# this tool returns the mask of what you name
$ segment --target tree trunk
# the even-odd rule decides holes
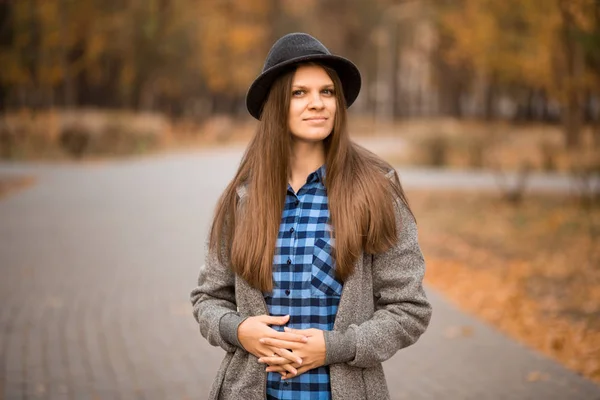
[[[573,149],[579,146],[581,141],[581,131],[583,115],[581,93],[579,81],[584,71],[584,56],[583,51],[575,36],[575,30],[576,26],[573,16],[568,9],[567,0],[559,0],[559,6],[561,14],[563,26],[563,34],[562,39],[565,58],[565,73],[563,88],[565,93],[565,101],[563,106],[562,115],[565,137],[566,148]]]
[[[541,97],[540,101],[542,105],[541,106],[542,111],[541,112],[541,118],[542,122],[546,122],[547,123],[552,122],[556,123],[557,122],[557,118],[556,113],[552,114],[550,110],[550,105],[549,98],[548,94],[546,90],[541,91]]]
[[[4,47],[8,47],[12,44],[13,38],[13,34],[14,26],[10,23],[12,10],[12,2],[0,2],[0,27],[3,27],[0,30],[0,46]],[[8,101],[9,85],[0,84],[0,112],[6,109],[8,105],[7,103]]]
[[[39,77],[39,70],[40,40],[40,32],[39,21],[37,21],[35,9],[36,5],[34,0],[29,0],[29,26],[31,37],[26,53],[26,68],[31,80],[31,85],[29,88],[28,105],[34,110],[40,108]]]
[[[439,47],[435,56],[435,62],[436,72],[439,90],[439,113],[444,116],[450,116],[460,118],[462,114],[461,99],[463,82],[465,79],[463,69],[459,66],[450,65],[444,58],[443,54],[444,50],[449,44],[448,38],[442,36]]]
[[[64,16],[67,9],[67,5],[65,0],[61,0],[61,5],[59,8],[60,34],[61,48],[61,60],[63,72],[63,107],[70,108],[74,106],[76,96],[73,78],[71,72],[71,64],[69,58],[69,53],[66,45],[67,41],[65,29],[66,29],[67,18]]]
[[[496,88],[495,77],[492,75],[487,83],[485,91],[484,112],[484,119],[487,121],[491,121],[494,117],[494,106],[496,94]]]
[[[573,91],[570,91],[566,104],[563,110],[563,124],[565,136],[565,144],[568,149],[573,149],[579,147],[581,140],[580,136],[582,125],[582,120],[583,114],[579,94]]]
[[[400,90],[398,77],[400,52],[399,30],[399,22],[395,20],[391,22],[390,32],[391,64],[390,84],[393,107],[392,115],[396,119],[404,115],[405,116],[410,117],[410,110],[403,110],[402,98],[402,94]]]

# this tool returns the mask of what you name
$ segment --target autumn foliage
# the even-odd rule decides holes
[[[354,109],[361,113],[374,113],[381,119],[432,116],[476,117],[563,122],[566,146],[579,147],[581,127],[587,123],[598,123],[600,84],[600,3],[593,0],[331,0],[325,1],[237,0],[48,0],[0,1],[0,109],[93,106],[155,111],[202,120],[215,114],[245,115],[243,99],[250,82],[260,72],[265,55],[275,39],[288,32],[305,31],[318,37],[335,53],[345,55],[357,63],[363,74],[364,89]]]
[[[573,197],[562,195],[528,196],[520,206],[509,205],[494,194],[467,192],[449,192],[431,191],[408,193],[419,220],[420,239],[427,262],[426,281],[441,291],[462,308],[482,318],[514,338],[551,357],[592,379],[600,382],[600,209],[584,207]]]

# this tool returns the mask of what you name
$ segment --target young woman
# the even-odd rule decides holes
[[[236,174],[219,201],[210,233],[206,260],[191,298],[201,334],[213,345],[222,347],[226,352],[210,394],[210,399],[389,399],[381,363],[416,341],[428,326],[432,310],[422,287],[424,262],[418,243],[415,222],[394,169],[378,157],[355,144],[349,138],[346,125],[346,110],[358,96],[361,82],[358,69],[348,60],[331,54],[319,41],[305,33],[285,35],[275,43],[268,55],[262,72],[249,89],[246,100],[249,113],[259,120],[257,131],[247,149]]]

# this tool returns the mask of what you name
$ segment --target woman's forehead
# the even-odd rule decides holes
[[[332,80],[325,70],[325,69],[318,65],[301,65],[295,71],[292,84],[298,86],[309,86],[316,85],[320,86],[325,85],[334,85]]]

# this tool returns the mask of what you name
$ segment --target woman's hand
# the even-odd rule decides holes
[[[240,342],[244,349],[258,358],[266,357],[270,358],[274,357],[281,358],[286,361],[279,364],[283,372],[292,373],[298,372],[291,364],[300,365],[304,363],[301,357],[287,350],[291,347],[282,348],[264,343],[259,341],[265,338],[278,341],[282,343],[302,344],[307,343],[309,339],[304,334],[287,331],[285,332],[280,332],[273,329],[268,325],[284,325],[289,321],[289,316],[276,317],[265,315],[248,317],[247,319],[239,325],[237,334]]]
[[[305,343],[282,340],[278,338],[268,337],[260,339],[261,343],[277,348],[293,350],[291,354],[301,358],[302,363],[292,362],[286,357],[261,357],[258,361],[269,365],[266,369],[267,372],[279,372],[284,379],[296,376],[310,370],[324,365],[326,356],[326,349],[323,331],[318,329],[310,329],[302,330],[292,329],[285,327],[285,333],[308,337],[308,339]],[[295,369],[296,373],[292,370],[288,367]]]

